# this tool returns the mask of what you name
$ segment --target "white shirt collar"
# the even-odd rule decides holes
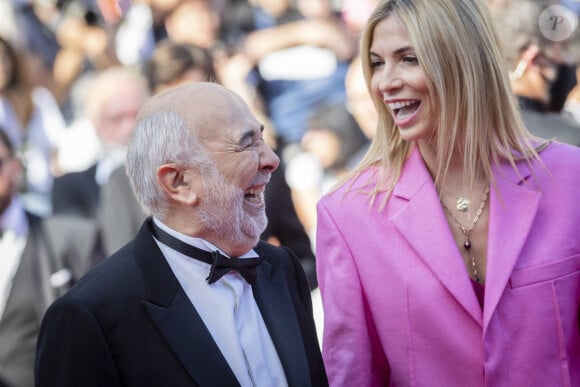
[[[229,257],[229,255],[224,252],[218,247],[211,243],[203,239],[186,235],[174,230],[170,228],[162,222],[157,218],[153,216],[153,220],[157,226],[158,226],[163,230],[178,239],[188,244],[206,251],[212,252],[217,250],[218,251],[225,256]],[[254,258],[260,256],[252,248],[250,250],[236,258]]]

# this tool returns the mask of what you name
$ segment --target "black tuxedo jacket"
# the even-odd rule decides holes
[[[94,269],[49,308],[43,321],[39,338],[35,374],[37,386],[136,386],[238,386],[238,382],[203,322],[176,279],[152,237],[148,218],[135,239]],[[253,289],[254,295],[279,356],[290,386],[326,386],[327,382],[313,320],[310,291],[303,271],[296,257],[290,250],[276,247],[260,242],[255,249],[266,261],[258,267],[258,277]]]
[[[42,219],[28,213],[29,231],[25,246],[20,259],[0,322],[0,386],[4,383],[9,386],[30,387],[34,386],[34,364],[37,336],[43,315],[50,303],[67,291],[72,283],[86,273],[99,257],[99,241],[96,223],[83,219],[65,216]],[[55,281],[53,275],[60,275],[61,281]],[[0,259],[4,258],[0,250]]]

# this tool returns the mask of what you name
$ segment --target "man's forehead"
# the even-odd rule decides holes
[[[174,111],[184,116],[190,116],[196,113],[206,114],[213,107],[217,107],[222,110],[225,105],[232,103],[235,95],[230,91],[219,85],[207,82],[197,82],[176,87],[163,92],[151,98],[141,110],[139,116],[144,116],[161,112],[170,111]]]

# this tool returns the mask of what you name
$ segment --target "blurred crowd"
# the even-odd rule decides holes
[[[351,75],[347,85],[347,73],[357,53],[358,32],[376,1],[283,0],[0,0],[0,10],[6,21],[0,28],[2,63],[0,124],[7,132],[21,155],[26,170],[22,188],[26,209],[43,216],[60,212],[66,207],[68,184],[59,184],[59,177],[95,167],[97,184],[90,185],[92,191],[105,185],[110,174],[123,162],[124,150],[135,114],[144,98],[182,82],[207,80],[221,83],[242,95],[266,124],[271,144],[283,158],[298,216],[309,234],[313,229],[313,205],[321,190],[328,188],[344,169],[352,165],[364,150],[373,131],[374,109],[366,97],[361,74]],[[103,73],[114,68],[125,73],[107,81]],[[139,82],[140,77],[145,88],[138,92],[130,89],[129,83]],[[79,209],[83,216],[94,214],[94,209]],[[100,196],[86,189],[83,196]],[[126,77],[132,71],[136,77]]]
[[[26,209],[43,216],[58,212],[67,206],[63,201],[70,198],[54,182],[55,177],[94,168],[98,176],[90,190],[94,191],[108,181],[109,175],[122,163],[133,118],[145,98],[181,82],[207,80],[218,82],[240,93],[266,124],[270,141],[283,160],[282,169],[300,220],[312,240],[315,225],[314,204],[367,150],[377,117],[367,96],[361,71],[357,64],[358,33],[377,0],[0,0],[0,11],[5,21],[0,28],[0,124],[7,132],[18,150],[26,169],[22,189]],[[578,131],[580,88],[574,88],[579,54],[534,35],[535,20],[528,20],[515,2],[487,0],[494,15],[499,21],[501,38],[507,38],[506,55],[514,75],[514,91],[521,95],[523,109],[560,116],[566,112],[569,133],[559,134],[558,139],[580,145]],[[524,79],[520,71],[527,65],[519,59],[531,57],[534,65],[540,63],[532,51],[522,56],[522,47],[537,47],[549,69],[542,69],[540,79]],[[98,78],[107,68],[133,72],[143,90],[129,90],[131,82],[121,75],[106,82]],[[577,12],[577,1],[562,2]],[[94,209],[78,209],[85,216],[93,213]],[[552,133],[544,131],[538,134],[548,138]],[[82,193],[89,196],[100,196],[94,192]],[[528,19],[538,17],[530,10]],[[537,126],[533,116],[528,125]]]
[[[210,81],[220,83],[242,95],[265,126],[266,138],[282,160],[267,191],[269,227],[262,237],[270,242],[291,246],[303,262],[312,287],[316,288],[313,247],[317,200],[360,160],[369,147],[377,122],[377,114],[367,92],[358,55],[358,36],[377,0],[0,0],[0,132],[6,133],[6,155],[0,153],[0,174],[13,173],[5,191],[0,184],[0,242],[14,202],[9,199],[16,193],[25,212],[42,218],[68,216],[96,223],[101,247],[88,260],[93,262],[113,252],[134,236],[145,216],[134,199],[123,168],[125,150],[137,113],[147,98],[183,82]],[[568,38],[558,42],[542,36],[537,27],[540,14],[548,2],[525,0],[487,0],[503,44],[514,91],[519,97],[526,126],[535,134],[580,146],[580,89],[576,81],[580,76],[580,35],[577,25]],[[74,273],[62,274],[58,267],[51,269],[50,286],[69,284]],[[4,283],[0,275],[0,301],[9,304],[11,277],[7,273]],[[1,321],[9,316],[9,307],[0,303],[0,347],[4,346]],[[560,2],[576,16],[580,13],[578,0],[565,0]],[[7,169],[12,152],[23,168]],[[4,358],[0,349],[0,386]],[[19,258],[24,244],[10,254]],[[18,266],[16,262],[9,270],[13,274]],[[28,225],[20,236],[27,238]],[[7,252],[0,249],[0,259]],[[84,228],[76,225],[73,232]]]

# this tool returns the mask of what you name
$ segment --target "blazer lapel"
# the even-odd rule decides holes
[[[201,318],[177,281],[164,257],[151,236],[149,224],[152,220],[148,219],[137,235],[135,242],[135,255],[140,266],[148,289],[147,299],[142,302],[149,315],[160,332],[177,357],[188,371],[197,384],[201,386],[233,386],[240,385]]]
[[[303,344],[301,331],[296,316],[292,312],[294,308],[288,289],[284,272],[280,266],[273,267],[266,256],[265,261],[258,267],[257,280],[253,288],[254,296],[276,349],[285,372],[289,386],[311,386],[307,356]]]
[[[514,267],[527,238],[538,210],[541,192],[525,187],[521,183],[531,176],[526,164],[522,162],[518,165],[521,175],[517,174],[510,165],[502,165],[495,172],[497,187],[491,190],[490,197],[490,210],[487,261],[486,290],[484,305],[484,327],[488,324],[506,287]]]
[[[400,179],[390,200],[402,200],[401,211],[392,218],[393,224],[448,291],[473,318],[476,322],[482,325],[482,313],[468,276],[466,275],[464,263],[451,232],[441,205],[433,181],[426,168],[418,150],[414,149],[406,164]]]

